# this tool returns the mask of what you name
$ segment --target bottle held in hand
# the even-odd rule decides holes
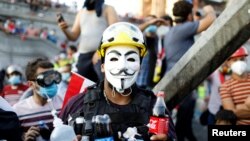
[[[105,114],[103,115],[99,115],[95,116],[92,122],[93,122],[94,126],[94,135],[95,141],[114,141],[113,134],[113,132],[111,128],[111,120],[109,116],[110,115]]]
[[[159,91],[156,96],[157,96],[157,99],[155,104],[153,108],[152,116],[150,116],[149,127],[149,133],[150,135],[161,134],[167,134],[168,132],[169,121],[169,117],[166,113],[166,107],[164,99],[165,95],[163,91]]]
[[[40,134],[43,139],[48,140],[50,139],[50,136],[51,132],[49,128],[44,121],[39,121]]]

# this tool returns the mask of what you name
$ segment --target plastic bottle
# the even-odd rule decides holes
[[[50,136],[50,132],[51,132],[49,128],[44,121],[39,121],[40,135],[41,136],[38,136],[36,140],[38,141],[42,140],[43,141],[45,138],[45,140],[49,140]]]
[[[90,137],[88,136],[82,136],[81,141],[90,141]]]
[[[153,108],[153,114],[154,115],[150,116],[149,129],[149,134],[152,135],[161,133],[162,134],[167,134],[168,132],[169,121],[169,117],[166,113],[166,107],[164,99],[165,95],[163,91],[159,91],[156,96],[157,96],[157,99],[155,104]]]
[[[77,117],[75,121],[76,121],[75,125],[74,130],[77,136],[78,135],[82,135],[83,125],[84,121],[85,121],[84,117]]]
[[[143,139],[141,135],[137,132],[137,128],[135,127],[128,127],[126,131],[126,132],[123,133],[123,137],[124,137],[126,141],[143,141]]]
[[[106,114],[102,115],[96,115],[92,121],[94,125],[94,140],[97,141],[114,141],[113,134],[113,132],[111,128],[111,121],[110,117]]]
[[[51,134],[50,139],[50,141],[77,141],[76,135],[74,131],[73,127],[72,127],[68,125],[64,125],[61,119],[59,118],[54,114],[51,115],[54,115],[54,119],[53,124],[55,128],[54,129]]]

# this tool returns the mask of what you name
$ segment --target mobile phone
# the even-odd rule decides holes
[[[58,15],[57,13],[58,21],[59,22],[63,22],[64,20],[64,19],[61,13],[59,13]]]

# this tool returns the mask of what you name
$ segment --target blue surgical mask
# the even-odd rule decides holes
[[[155,33],[157,29],[157,26],[155,25],[151,25],[147,27],[144,31],[144,32],[149,33]]]
[[[58,88],[57,84],[53,83],[55,84],[50,85],[52,86],[46,87],[40,87],[38,93],[38,94],[44,98],[47,98],[48,95],[49,98],[53,98],[57,93]]]
[[[61,73],[62,75],[62,80],[68,82],[71,75],[69,74],[71,73]]]
[[[9,80],[8,80],[11,85],[17,85],[21,83],[21,77],[18,75],[14,75],[10,77]]]

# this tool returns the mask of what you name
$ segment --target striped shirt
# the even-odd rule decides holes
[[[17,114],[19,118],[21,125],[23,128],[25,132],[32,126],[38,126],[39,122],[40,121],[44,121],[44,123],[50,128],[51,132],[53,128],[53,117],[51,114],[51,110],[52,110],[49,103],[47,103],[43,106],[37,104],[34,100],[33,96],[28,97],[28,98],[21,101],[20,101],[14,105],[13,106],[14,110]],[[57,111],[60,111],[62,104],[63,100],[58,96],[56,96],[52,99],[53,105]]]
[[[232,78],[228,80],[222,85],[221,86],[220,91],[220,95],[222,100],[225,99],[231,98],[235,106],[239,105],[240,104],[244,104],[248,96],[250,96],[250,74],[248,74],[246,79],[242,80],[236,80]],[[244,125],[250,125],[250,119],[246,120],[247,119],[240,119],[236,122],[239,124]]]

